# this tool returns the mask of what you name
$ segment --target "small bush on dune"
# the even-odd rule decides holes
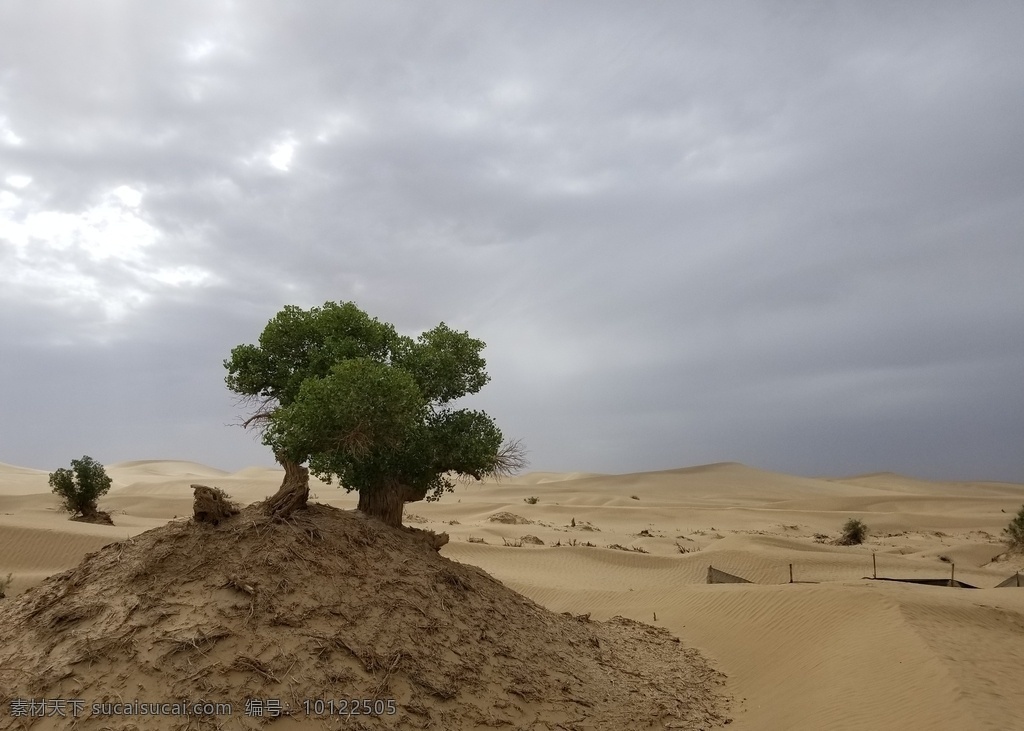
[[[10,586],[12,582],[12,578],[13,574],[9,573],[6,578],[0,579],[0,599],[5,598],[6,594],[6,591]]]
[[[539,501],[539,497],[535,496],[529,496],[531,497],[524,498],[524,502],[528,504],[537,504]]]
[[[1017,515],[1003,531],[1010,550],[1017,551],[1024,551],[1024,507],[1023,505]]]
[[[837,545],[843,545],[845,546],[862,544],[867,536],[868,528],[861,520],[851,518],[844,524],[840,538],[836,541]]]
[[[62,498],[62,508],[76,517],[80,516],[87,519],[97,518],[102,516],[97,507],[97,500],[108,491],[113,480],[107,475],[103,466],[88,456],[83,456],[80,460],[71,460],[71,469],[60,468],[49,475],[49,483],[53,492]]]

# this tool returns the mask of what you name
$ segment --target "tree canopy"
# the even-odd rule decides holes
[[[393,524],[400,524],[404,502],[436,499],[453,488],[452,475],[482,476],[514,471],[526,463],[519,442],[506,442],[492,418],[482,411],[453,407],[453,401],[478,392],[489,380],[481,353],[485,343],[442,323],[415,339],[398,334],[393,325],[374,319],[350,302],[329,303],[306,310],[288,305],[265,326],[257,345],[237,345],[226,362],[228,388],[248,399],[255,409],[244,423],[262,428],[262,439],[292,478],[292,498],[305,478],[303,463],[308,463],[310,472],[329,483],[336,479],[346,489],[360,491],[360,509]],[[287,511],[304,503],[304,495],[298,501],[270,500],[269,511]]]

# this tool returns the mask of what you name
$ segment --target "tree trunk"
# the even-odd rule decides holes
[[[276,454],[278,462],[284,467],[285,477],[279,490],[271,497],[265,501],[263,508],[266,514],[278,519],[284,519],[291,515],[295,510],[305,508],[309,494],[309,470],[298,463]]]
[[[393,481],[385,481],[376,485],[371,489],[364,489],[359,491],[358,509],[367,515],[382,521],[387,525],[410,532],[437,551],[450,541],[447,533],[436,533],[432,531],[402,526],[404,503],[422,500],[425,496],[425,491],[417,490]]]
[[[377,485],[370,489],[363,489],[359,491],[358,509],[368,515],[376,518],[388,525],[394,527],[401,527],[404,507],[406,500],[406,490],[399,484],[391,482],[386,482]]]

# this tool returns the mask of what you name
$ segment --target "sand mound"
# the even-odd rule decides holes
[[[491,522],[507,524],[520,524],[524,525],[529,524],[533,524],[533,521],[512,513],[506,511],[502,511],[490,516],[488,519]]]
[[[391,529],[360,514],[316,504],[284,523],[272,523],[252,507],[216,526],[177,521],[88,555],[77,568],[52,577],[22,596],[0,602],[0,707],[16,699],[62,698],[86,701],[80,717],[38,719],[33,729],[168,728],[260,728],[270,719],[246,716],[247,699],[276,699],[288,713],[274,722],[275,729],[306,728],[318,716],[331,727],[477,729],[483,727],[591,729],[708,728],[724,722],[720,674],[666,631],[617,617],[605,623],[549,612],[501,584],[483,570],[444,559],[412,531]],[[232,704],[232,718],[92,716],[93,703],[142,701],[168,703],[181,699]],[[337,714],[342,699],[371,699],[368,708],[384,712],[379,718],[341,718]],[[0,714],[0,728],[18,728],[22,720]],[[331,709],[316,703],[335,701],[335,719],[323,718]]]
[[[94,510],[87,513],[73,516],[69,520],[100,525],[114,525],[112,518],[109,512],[97,510]]]

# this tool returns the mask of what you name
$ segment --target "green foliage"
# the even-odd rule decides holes
[[[380,363],[386,362],[400,339],[393,327],[368,316],[352,303],[330,303],[307,311],[294,306],[286,306],[268,323],[259,339],[259,345],[243,345],[235,347],[225,365],[229,371],[226,381],[228,388],[239,394],[260,399],[266,404],[290,405],[297,397],[302,385],[308,378],[325,377],[336,363],[357,358],[365,358]]]
[[[264,441],[299,463],[328,447],[325,438],[328,434],[336,446],[345,446],[348,452],[356,454],[369,451],[375,446],[379,449],[395,448],[410,437],[416,425],[426,417],[425,406],[415,383],[408,373],[364,357],[338,362],[322,377],[309,377],[302,383],[294,400],[276,411],[267,428]]]
[[[1016,516],[1003,531],[1010,549],[1013,550],[1024,551],[1024,505]]]
[[[486,413],[451,406],[450,402],[479,391],[489,380],[481,353],[485,344],[442,323],[414,339],[399,335],[393,326],[371,317],[352,303],[329,303],[307,310],[288,305],[269,322],[256,345],[237,345],[225,362],[227,387],[250,401],[256,411],[245,423],[262,427],[262,440],[279,458],[308,464],[311,473],[329,483],[335,478],[347,490],[371,491],[399,489],[403,500],[436,499],[454,487],[449,474],[471,475],[477,479],[521,464],[521,452],[502,447],[502,433]]]
[[[837,542],[838,545],[859,545],[863,543],[868,533],[868,526],[858,519],[851,518],[844,524],[841,535]]]
[[[109,490],[112,480],[106,473],[103,465],[84,455],[80,460],[71,460],[71,469],[60,468],[49,475],[49,483],[53,492],[62,498],[62,508],[73,514],[90,515],[96,512],[98,499]]]

